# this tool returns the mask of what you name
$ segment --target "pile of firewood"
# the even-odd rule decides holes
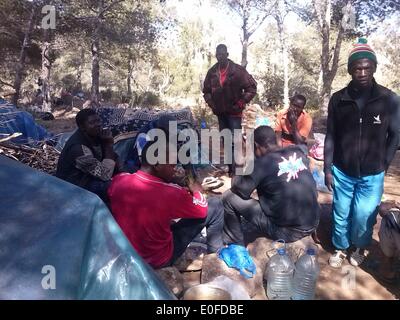
[[[53,147],[42,142],[34,146],[30,146],[26,145],[18,144],[11,142],[11,139],[16,137],[21,134],[14,134],[5,138],[0,138],[0,154],[25,164],[33,168],[47,173],[53,175],[55,174],[58,160],[59,156],[59,152]]]

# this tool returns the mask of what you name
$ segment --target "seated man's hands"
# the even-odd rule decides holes
[[[297,116],[293,110],[289,110],[287,116],[288,120],[292,127],[293,128],[295,128],[297,125]]]
[[[201,184],[191,177],[187,179],[187,185],[190,192],[193,194],[196,192],[203,192],[203,188],[202,188]]]
[[[114,143],[114,139],[112,135],[112,133],[110,129],[103,129],[100,135],[100,137],[102,144],[107,145],[113,145]]]

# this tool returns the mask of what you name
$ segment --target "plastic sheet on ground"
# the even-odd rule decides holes
[[[159,279],[151,268],[137,254],[119,228],[108,209],[96,195],[54,177],[32,169],[15,161],[0,155],[0,299],[158,299],[175,299],[175,297]]]
[[[61,152],[65,145],[68,140],[76,130],[74,130],[74,131],[62,133],[59,134],[54,137],[55,138],[57,142],[55,148],[57,151]]]
[[[15,106],[0,98],[0,134],[12,134],[18,132],[22,133],[22,135],[11,140],[16,143],[27,144],[45,140],[51,138],[52,135],[44,128],[36,123],[34,119],[30,113],[23,111],[18,110]]]

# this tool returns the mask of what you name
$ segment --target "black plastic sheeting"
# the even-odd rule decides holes
[[[96,195],[52,176],[42,173],[8,158],[0,155],[0,299],[131,299],[144,300],[175,299],[174,295],[159,279],[152,268],[143,261],[132,247],[111,215],[108,209]]]

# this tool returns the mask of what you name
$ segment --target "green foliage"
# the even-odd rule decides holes
[[[211,19],[193,15],[178,19],[173,10],[165,13],[164,4],[150,0],[127,0],[118,2],[100,18],[100,88],[104,101],[129,101],[134,105],[153,106],[174,100],[194,101],[198,105],[192,109],[198,119],[204,118],[210,124],[215,124],[216,119],[203,103],[201,84],[208,70],[215,61],[214,52],[217,44],[226,40]],[[88,94],[91,87],[91,47],[93,32],[96,26],[96,12],[101,1],[87,0],[22,1],[0,0],[0,93],[9,90],[15,76],[15,66],[19,56],[32,4],[53,3],[57,5],[57,29],[51,32],[52,49],[49,54],[52,63],[50,83],[53,95],[58,96],[62,89],[74,92],[81,90]],[[400,47],[399,18],[389,19],[383,24],[382,19],[391,15],[396,8],[397,1],[374,0],[370,1],[353,0],[358,28],[347,33],[341,51],[338,70],[332,85],[333,92],[345,86],[350,79],[346,69],[347,55],[356,36],[361,33],[369,33],[379,26],[379,32],[370,37],[369,42],[378,54],[379,64],[376,76],[378,81],[396,91],[400,92]],[[321,35],[317,32],[316,21],[310,1],[288,1],[290,11],[295,11],[301,18],[288,36],[289,58],[289,94],[302,93],[309,99],[306,107],[318,109],[320,74]],[[249,48],[249,66],[253,67],[251,72],[259,83],[257,96],[253,101],[264,106],[281,107],[283,98],[283,71],[279,38],[275,22],[271,22],[264,30],[259,30],[259,36]],[[41,64],[41,48],[43,41],[43,31],[39,26],[42,15],[39,9],[36,17],[31,44],[28,48],[22,95],[28,98],[36,93]],[[330,44],[332,55],[344,0],[333,1]],[[246,1],[251,5],[251,10],[258,12],[271,1]],[[104,7],[111,4],[116,0],[103,0]],[[234,10],[239,1],[229,1]],[[253,24],[258,16],[252,16],[249,21]],[[193,7],[195,13],[199,4],[194,2]]]

